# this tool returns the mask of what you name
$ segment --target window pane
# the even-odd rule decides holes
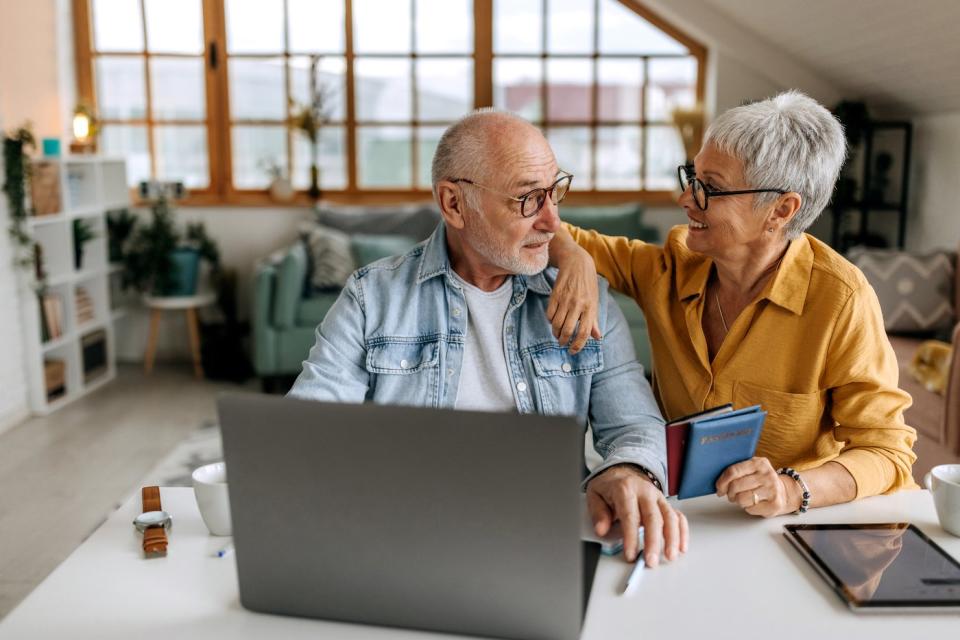
[[[446,127],[419,127],[417,131],[418,171],[418,175],[417,186],[421,188],[432,189],[432,162],[433,156],[440,138]]]
[[[421,59],[417,61],[418,120],[455,120],[469,111],[473,102],[473,65],[470,59]]]
[[[338,57],[322,57],[318,65],[317,77],[317,87],[323,97],[324,111],[332,120],[341,121],[345,120],[345,109],[344,104],[346,91],[345,84],[345,76],[346,64],[344,58]],[[305,57],[292,57],[290,61],[291,95],[294,101],[299,105],[305,105],[310,101],[309,90],[310,59]]]
[[[328,126],[322,128],[320,134],[320,143],[318,151],[321,189],[344,189],[347,185],[345,138],[345,128],[341,126]],[[294,143],[294,160],[293,183],[295,188],[304,190],[309,187],[310,181],[311,150],[309,140],[303,135],[296,135]]]
[[[543,49],[543,35],[542,0],[496,0],[494,6],[494,52],[499,53],[541,53]]]
[[[271,179],[267,169],[272,165],[279,166],[284,174],[287,174],[287,158],[286,154],[287,130],[282,126],[234,126],[232,130],[232,156],[233,186],[238,189],[266,189]]]
[[[553,149],[560,168],[565,171],[572,173],[575,177],[573,183],[576,189],[584,190],[593,188],[593,182],[590,175],[590,164],[591,142],[590,129],[586,127],[570,127],[568,128],[552,128],[548,130],[547,137]]]
[[[353,5],[354,36],[354,45],[356,53],[407,53],[411,51],[411,0],[391,0],[387,2],[380,0],[354,0]]]
[[[146,0],[145,7],[148,49],[152,52],[200,54],[204,51],[203,37],[202,14],[200,0]]]
[[[697,72],[697,61],[693,57],[678,59],[650,59],[649,64],[649,83],[647,97],[647,119],[669,121],[672,110],[678,107],[693,107],[697,101],[695,91]]]
[[[367,126],[357,128],[358,146],[358,180],[363,187],[386,188],[390,187],[406,189],[411,187],[411,129],[407,127],[381,127]]]
[[[147,139],[146,126],[139,126],[104,124],[100,128],[100,140],[101,150],[104,155],[122,157],[127,160],[127,177],[128,185],[132,187],[137,185],[141,181],[150,179],[150,160]]]
[[[228,63],[230,90],[230,109],[232,119],[261,119],[282,120],[286,118],[287,109],[284,77],[283,58],[263,60],[255,60],[231,58]]]
[[[411,117],[411,92],[410,59],[365,58],[355,60],[356,114],[357,120],[390,121],[409,121]]]
[[[641,131],[639,126],[625,126],[621,127],[597,127],[597,165],[596,188],[618,190],[641,189]]]
[[[420,53],[473,53],[473,11],[472,0],[416,0],[416,51]]]
[[[591,119],[592,112],[591,93],[593,72],[591,59],[547,59],[548,121],[586,121]]]
[[[289,45],[291,52],[317,52],[340,53],[344,51],[344,0],[288,0],[288,21]]]
[[[600,120],[637,121],[641,119],[641,103],[643,67],[639,60],[620,60],[600,59],[598,69],[598,82],[599,86],[598,107]]]
[[[645,188],[651,190],[672,190],[677,188],[677,166],[684,163],[685,154],[679,134],[673,126],[651,126],[646,129],[647,138],[645,163],[646,169],[646,181]]]
[[[140,51],[144,49],[142,24],[139,0],[94,0],[92,7],[94,30],[94,46],[97,51]]]
[[[532,58],[495,58],[493,71],[494,91],[493,102],[496,107],[514,112],[523,117],[534,122],[542,121],[543,115],[541,93],[541,86],[543,78],[543,66],[540,59]]]
[[[592,53],[594,49],[594,2],[581,0],[550,0],[548,7],[548,23],[547,52],[552,53]]]
[[[599,44],[601,53],[666,54],[688,54],[686,47],[641,17],[617,0],[600,0],[600,25]]]
[[[193,59],[171,58],[151,58],[150,65],[152,89],[153,115],[154,119],[205,119],[205,101],[204,62],[202,58]]]
[[[146,117],[145,77],[144,59],[139,58],[96,57],[96,76],[98,108],[100,117],[108,119],[137,119]]]
[[[154,140],[157,165],[157,176],[158,180],[182,181],[188,189],[203,189],[209,185],[208,159],[205,126],[156,126],[154,130]]]
[[[284,0],[225,0],[225,5],[227,40],[227,49],[229,53],[281,53],[285,48],[284,36],[283,11]]]

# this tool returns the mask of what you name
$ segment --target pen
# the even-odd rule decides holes
[[[623,589],[622,595],[627,595],[633,592],[636,587],[641,581],[646,565],[644,558],[640,555],[637,559]]]
[[[234,552],[234,547],[232,542],[216,552],[215,557],[220,558],[226,557]]]

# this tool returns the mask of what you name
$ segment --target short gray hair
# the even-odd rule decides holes
[[[742,161],[744,174],[749,188],[774,188],[797,192],[802,196],[802,205],[785,227],[786,237],[791,240],[800,236],[816,219],[827,205],[847,153],[847,146],[842,125],[827,109],[813,99],[797,91],[786,91],[768,99],[728,110],[717,118],[707,130],[703,144],[711,143],[721,151]],[[755,204],[758,208],[779,198],[777,193],[756,194]]]
[[[526,120],[512,113],[485,106],[466,115],[445,130],[439,141],[433,157],[431,175],[434,198],[438,197],[437,186],[440,181],[462,178],[466,178],[476,182],[485,183],[489,178],[491,141],[487,126],[506,121],[514,121],[529,124]],[[479,209],[478,192],[474,189],[468,189],[464,191],[468,206],[475,210]]]

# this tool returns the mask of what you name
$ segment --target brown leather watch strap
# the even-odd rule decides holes
[[[145,555],[166,555],[167,547],[167,540],[166,529],[162,526],[155,526],[145,529],[143,537],[143,547]],[[161,511],[160,490],[158,486],[150,486],[142,488],[142,498],[143,512],[157,511]]]

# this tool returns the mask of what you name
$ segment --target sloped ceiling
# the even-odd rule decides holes
[[[716,10],[805,65],[843,92],[845,97],[865,100],[873,113],[904,116],[960,111],[960,0],[701,0]]]

